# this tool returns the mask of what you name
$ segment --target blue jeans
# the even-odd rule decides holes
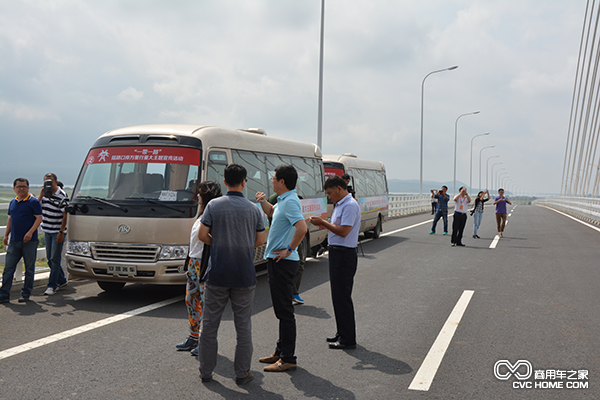
[[[477,235],[478,230],[480,226],[482,219],[483,213],[478,212],[474,212],[473,216],[474,218],[474,235]]]
[[[55,289],[59,286],[67,282],[64,272],[61,266],[61,260],[63,244],[65,239],[61,243],[57,243],[57,239],[58,233],[45,233],[46,250],[46,254],[50,271],[49,281],[47,286]]]
[[[448,213],[446,209],[446,211],[442,211],[438,209],[435,214],[434,219],[432,226],[431,231],[435,233],[437,223],[441,217],[442,219],[443,217],[444,228],[444,232],[447,233],[448,231]]]
[[[0,289],[0,298],[9,299],[15,271],[19,261],[22,257],[25,265],[25,278],[21,293],[21,297],[30,297],[33,288],[34,280],[36,255],[39,240],[31,240],[26,243],[22,241],[11,241],[8,246],[6,255],[4,272],[2,276],[2,286]]]

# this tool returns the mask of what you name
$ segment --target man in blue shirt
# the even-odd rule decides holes
[[[321,226],[328,229],[330,282],[337,332],[334,336],[326,338],[331,349],[356,349],[356,337],[355,316],[352,298],[353,281],[357,270],[357,247],[361,218],[361,210],[358,204],[347,190],[347,185],[341,177],[334,176],[327,179],[324,186],[327,196],[335,205],[330,223],[318,217],[310,217],[309,222],[317,226]]]
[[[247,172],[245,168],[238,164],[229,164],[224,171],[225,184],[228,189],[226,195],[212,200],[208,203],[202,215],[198,238],[205,243],[211,245],[211,249],[205,289],[202,327],[198,346],[200,366],[200,376],[203,382],[211,382],[213,370],[216,366],[218,345],[217,334],[222,315],[230,298],[231,300],[237,339],[234,363],[234,368],[237,384],[244,384],[253,379],[250,368],[253,349],[251,325],[252,305],[257,281],[254,264],[254,249],[264,244],[265,232],[262,213],[258,207],[243,196]]]
[[[448,235],[448,205],[449,197],[446,193],[448,189],[447,186],[444,185],[440,191],[431,190],[431,197],[437,199],[437,209],[434,218],[430,234],[435,234],[437,222],[438,222],[440,218],[443,218],[444,228],[444,235]]]
[[[35,264],[38,242],[37,229],[42,221],[42,210],[41,203],[29,193],[29,181],[24,178],[17,178],[12,184],[17,197],[11,201],[9,205],[7,225],[3,243],[7,248],[5,267],[2,278],[2,286],[0,290],[0,303],[9,302],[13,278],[19,260],[23,258],[25,266],[25,280],[21,292],[21,296],[18,301],[23,302],[28,301],[34,285]],[[8,239],[10,234],[10,243]]]
[[[267,216],[272,218],[265,253],[269,278],[270,291],[275,315],[279,321],[279,336],[274,353],[270,356],[259,358],[260,362],[272,364],[263,369],[268,372],[280,372],[297,368],[297,359],[295,355],[296,329],[296,324],[292,299],[294,278],[299,267],[300,259],[296,249],[306,234],[307,228],[302,211],[302,207],[295,189],[298,176],[296,169],[290,165],[281,165],[276,168],[271,180],[274,192],[279,195],[277,202],[274,206],[267,202],[264,195],[257,196],[260,203]]]

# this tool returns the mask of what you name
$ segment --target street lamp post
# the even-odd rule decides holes
[[[500,188],[500,177],[504,175],[508,175],[508,173],[506,172],[498,173],[502,170],[506,170],[506,168],[500,168],[495,172],[497,173],[496,178],[496,190],[499,190]]]
[[[323,63],[324,41],[324,4],[325,0],[321,0],[321,21],[320,44],[320,51],[319,74],[319,82],[318,105],[318,134],[317,143],[318,147],[322,150],[322,116],[323,82]]]
[[[483,147],[480,151],[479,163],[480,169],[479,184],[481,190],[481,162],[483,149],[484,150],[488,148],[493,148],[496,146],[494,145],[492,146]]]
[[[491,133],[489,132],[485,132],[487,133],[475,135],[471,140],[470,157],[470,173],[469,190],[472,194],[473,193],[472,188],[472,157],[473,145],[473,141],[476,137],[481,136],[489,135]],[[481,174],[481,156],[480,158],[480,161],[479,168]],[[479,190],[481,190],[481,183],[479,186]]]
[[[497,175],[495,175],[494,172],[494,168],[496,165],[500,165],[503,163],[497,163],[493,165],[492,166],[492,172],[491,170],[490,178],[491,182],[492,190],[494,189],[494,180]],[[501,168],[497,170],[496,173],[497,174],[498,171],[506,168]]]
[[[468,115],[474,115],[480,113],[480,111],[477,111],[473,112],[462,114],[458,116],[455,122],[455,133],[454,154],[454,181],[453,188],[454,196],[456,196],[456,170],[457,148],[457,128],[458,120],[462,117]],[[469,186],[469,190],[471,189]]]
[[[489,190],[489,182],[488,178],[489,174],[489,160],[493,158],[497,158],[500,156],[496,155],[498,156],[492,156],[487,159],[486,164],[486,190]],[[481,169],[480,171],[480,179],[481,177]],[[497,164],[501,164],[503,163],[499,163]],[[493,165],[492,168],[493,170]],[[496,165],[495,163],[494,165]]]
[[[424,86],[426,78],[431,75],[435,73],[446,71],[455,70],[459,66],[453,66],[448,68],[447,68],[430,72],[424,78],[422,82],[421,101],[421,125],[420,148],[420,193],[422,196],[423,190],[422,192],[423,180],[423,116],[424,94]]]

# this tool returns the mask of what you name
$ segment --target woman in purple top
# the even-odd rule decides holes
[[[496,207],[495,216],[496,214],[497,227],[499,236],[503,237],[503,232],[506,224],[507,214],[507,209],[506,205],[507,203],[512,205],[508,198],[504,197],[504,189],[500,188],[498,191],[499,196],[495,198],[493,203]]]

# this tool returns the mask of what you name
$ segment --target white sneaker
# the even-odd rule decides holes
[[[54,295],[56,292],[56,290],[50,287],[49,286],[43,294],[46,295]]]

